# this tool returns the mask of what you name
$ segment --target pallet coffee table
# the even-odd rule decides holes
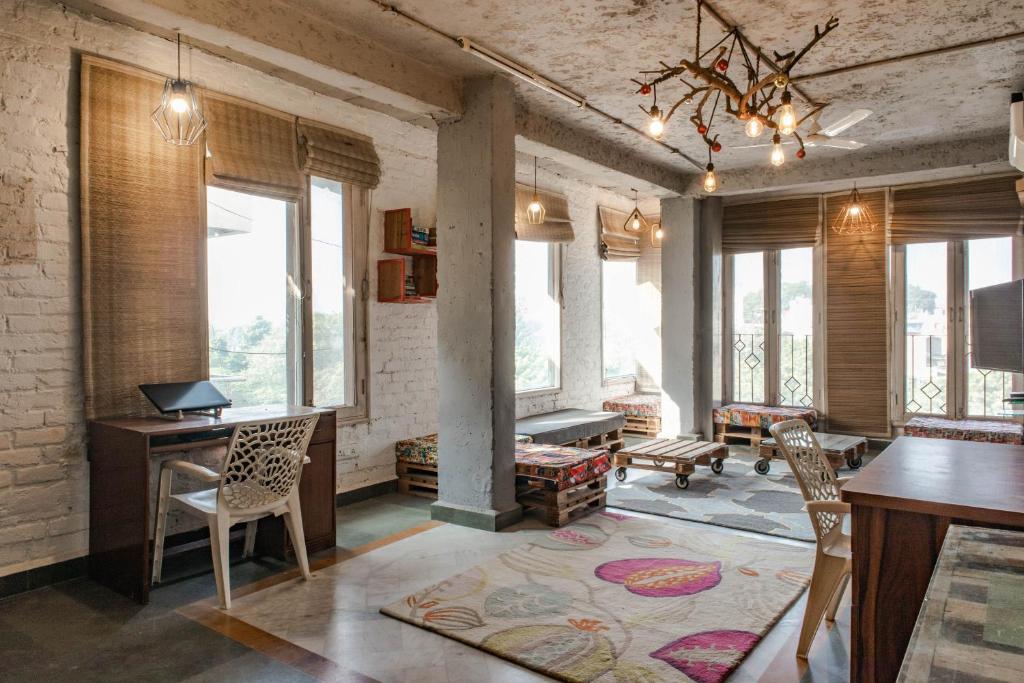
[[[851,469],[858,469],[862,463],[862,456],[867,452],[867,437],[839,435],[815,432],[814,435],[827,459],[834,470],[840,469],[844,463]],[[767,438],[761,441],[759,448],[759,454],[760,458],[755,465],[755,471],[759,474],[767,474],[770,469],[770,461],[775,457],[782,457],[781,451],[778,449],[774,438]]]
[[[724,468],[723,460],[728,457],[728,446],[721,443],[672,439],[653,439],[620,450],[613,455],[613,466],[616,467],[615,476],[618,481],[625,481],[628,468],[675,473],[675,485],[682,490],[689,486],[689,476],[694,473],[697,465],[709,466],[714,474],[721,474]]]

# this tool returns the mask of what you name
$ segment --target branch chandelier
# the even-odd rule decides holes
[[[705,192],[714,192],[720,184],[711,156],[723,149],[713,128],[720,104],[724,112],[744,124],[745,135],[756,139],[767,130],[772,132],[771,164],[779,167],[786,161],[781,139],[791,135],[799,146],[796,156],[802,160],[806,155],[803,141],[797,130],[802,123],[822,110],[827,103],[811,103],[810,110],[800,118],[792,102],[791,85],[795,79],[791,75],[792,70],[811,49],[838,25],[838,19],[832,15],[821,28],[815,24],[813,37],[801,50],[784,53],[774,52],[775,61],[771,63],[757,49],[753,60],[737,27],[732,27],[718,42],[701,52],[701,28],[703,0],[697,0],[697,17],[694,55],[692,59],[681,58],[675,67],[661,61],[661,69],[640,71],[641,79],[632,79],[638,86],[637,94],[654,98],[649,107],[639,106],[648,116],[647,133],[658,141],[662,138],[669,121],[683,105],[695,104],[689,119],[709,149],[703,185]],[[658,106],[658,89],[678,79],[688,90],[666,110]],[[742,90],[735,79],[737,70],[745,86]],[[742,63],[737,68],[733,57]]]

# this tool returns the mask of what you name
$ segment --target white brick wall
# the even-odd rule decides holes
[[[174,67],[174,45],[151,35],[69,11],[48,0],[6,0],[0,4],[0,454],[0,576],[84,555],[88,542],[88,468],[85,456],[82,383],[78,200],[78,52],[97,54],[170,74]],[[435,213],[436,145],[435,133],[301,88],[256,71],[197,51],[185,60],[199,84],[299,115],[373,136],[384,167],[381,185],[374,193],[370,244],[369,369],[371,418],[368,424],[339,428],[338,492],[394,478],[394,440],[437,431],[436,306],[376,304],[376,261],[383,247],[383,210],[410,206],[428,223]],[[542,179],[546,187],[566,192],[579,239],[567,251],[565,274],[569,290],[563,327],[563,388],[557,393],[518,402],[520,415],[570,406],[599,407],[602,396],[625,393],[630,387],[602,387],[600,357],[600,262],[596,259],[598,202],[629,209],[628,201],[589,186],[553,176]]]

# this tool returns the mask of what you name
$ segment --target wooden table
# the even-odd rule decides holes
[[[149,600],[151,568],[150,524],[153,520],[151,481],[154,458],[172,453],[207,448],[225,448],[235,427],[246,422],[311,415],[320,415],[307,452],[311,463],[304,465],[299,485],[303,527],[308,552],[312,553],[335,546],[336,415],[335,410],[279,405],[225,409],[219,418],[189,414],[179,421],[150,417],[129,417],[92,420],[88,422],[90,475],[89,576],[95,580],[144,604]],[[257,551],[283,558],[291,551],[281,518],[267,517],[258,522]],[[175,537],[169,537],[168,546],[175,545]]]
[[[662,472],[672,472],[675,476],[676,487],[686,489],[689,484],[689,477],[695,470],[696,465],[709,466],[714,473],[719,474],[724,470],[723,460],[728,457],[728,446],[721,443],[672,439],[653,439],[618,451],[613,456],[613,465],[617,468],[614,475],[618,481],[625,481],[628,468]]]
[[[842,435],[814,432],[815,437],[833,469],[838,470],[845,464],[851,469],[858,469],[862,463],[862,458],[867,450],[867,437]],[[779,457],[778,448],[774,437],[764,439],[760,442],[759,451],[760,460],[755,464],[755,471],[759,474],[767,474],[770,469],[770,461],[775,457]]]
[[[1005,683],[1024,682],[1024,592],[1020,589],[1024,580],[1024,532],[951,525],[948,532],[899,675],[899,683],[924,683],[935,680],[956,681],[982,680]]]
[[[1024,529],[1024,446],[1020,446],[911,437],[900,437],[842,488],[841,498],[852,505],[853,563],[852,584],[851,681],[895,681],[950,523]]]

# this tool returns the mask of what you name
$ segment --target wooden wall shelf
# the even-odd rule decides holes
[[[378,301],[386,303],[428,303],[436,297],[438,285],[437,280],[437,250],[435,246],[422,245],[414,242],[411,209],[405,208],[385,211],[385,252],[399,256],[399,258],[378,259]]]

